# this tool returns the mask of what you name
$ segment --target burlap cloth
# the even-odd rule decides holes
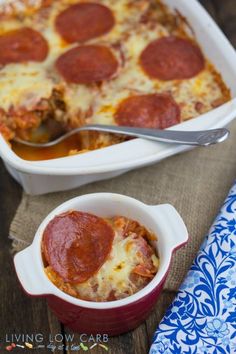
[[[206,148],[197,148],[191,151],[171,157],[157,164],[130,172],[122,176],[108,180],[94,183],[69,191],[38,196],[23,195],[22,199],[10,228],[10,236],[13,240],[13,251],[19,251],[31,243],[37,228],[46,215],[59,204],[73,197],[94,192],[111,192],[129,195],[149,204],[169,203],[175,206],[185,221],[189,232],[189,242],[185,247],[177,251],[174,257],[169,275],[165,285],[165,289],[172,290],[177,290],[191,264],[198,249],[231,186],[236,175],[236,120],[229,126],[231,133],[229,140],[221,144]]]

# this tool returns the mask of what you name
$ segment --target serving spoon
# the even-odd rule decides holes
[[[227,129],[223,128],[209,130],[197,131],[185,131],[165,130],[153,129],[130,127],[123,126],[101,125],[86,125],[72,130],[48,142],[41,143],[36,142],[32,142],[15,137],[13,141],[32,147],[45,148],[53,146],[59,143],[78,132],[87,131],[91,131],[106,132],[124,135],[129,136],[142,138],[154,141],[169,143],[173,143],[196,146],[206,146],[222,142],[226,140],[229,136],[229,132]]]

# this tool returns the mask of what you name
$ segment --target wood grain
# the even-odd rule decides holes
[[[233,0],[212,0],[213,4],[215,8],[216,16],[219,24],[221,28],[234,46],[236,47],[236,2]]]
[[[216,6],[215,5],[214,0],[213,1],[211,0],[201,0],[199,1],[216,21],[218,21],[217,16]]]
[[[60,323],[53,317],[48,314],[48,310],[45,301],[41,299],[32,299],[26,296],[19,284],[14,270],[12,254],[10,254],[10,242],[8,238],[8,232],[10,224],[15,212],[16,208],[20,201],[21,197],[21,188],[9,175],[1,162],[0,164],[0,251],[0,267],[1,271],[0,292],[0,336],[1,340],[0,345],[0,350],[5,348],[6,339],[10,339],[12,334],[42,334],[46,340],[48,337],[49,333],[60,333],[61,329]],[[42,350],[36,350],[33,352],[43,354]],[[56,351],[54,353],[60,353]]]

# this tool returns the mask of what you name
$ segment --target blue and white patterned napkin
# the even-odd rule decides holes
[[[235,184],[221,209],[220,213],[216,219],[198,253],[191,268],[182,284],[176,297],[172,304],[168,309],[164,317],[156,330],[151,348],[149,354],[221,354],[231,354],[236,353],[236,182]]]

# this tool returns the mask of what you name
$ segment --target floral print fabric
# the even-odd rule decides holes
[[[236,183],[231,191],[202,246],[174,301],[167,311],[154,336],[153,342],[149,354],[222,354],[231,354],[236,353]]]

